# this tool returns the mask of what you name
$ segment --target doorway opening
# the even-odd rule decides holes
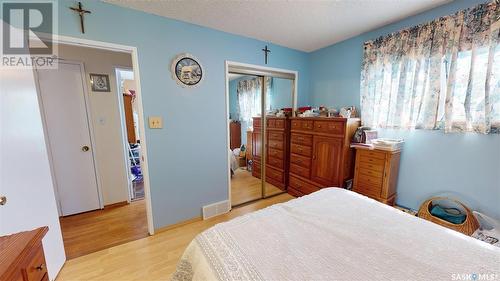
[[[136,64],[130,52],[55,42],[59,46],[58,69],[37,69],[35,73],[48,148],[56,198],[58,206],[66,256],[70,259],[145,237],[152,233],[150,215],[150,200],[145,183],[147,178],[147,166],[143,159],[141,143],[143,143],[144,126],[138,81],[134,76]],[[127,123],[127,116],[130,112],[131,123]]]
[[[126,133],[125,141],[124,145],[125,153],[123,153],[129,157],[126,160],[128,179],[129,177],[128,188],[129,197],[131,201],[140,200],[144,198],[144,178],[142,172],[140,156],[141,141],[140,141],[138,105],[137,102],[137,84],[134,78],[133,70],[129,68],[118,68],[115,68],[117,88],[121,94],[118,95],[121,120],[122,120],[122,131]]]
[[[238,63],[232,62],[226,62],[226,98],[228,122],[228,167],[229,196],[232,207],[276,195],[286,191],[288,183],[288,161],[289,117],[293,116],[296,106],[296,94],[297,72]]]

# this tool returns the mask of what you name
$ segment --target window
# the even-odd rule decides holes
[[[375,127],[390,128],[443,129],[447,132],[470,131],[485,133],[498,133],[500,126],[500,83],[499,6],[494,3],[483,4],[434,21],[392,34],[365,43],[364,59],[361,76],[361,112],[364,125]]]

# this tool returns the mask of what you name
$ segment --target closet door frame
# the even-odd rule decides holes
[[[294,81],[292,85],[292,115],[294,118],[297,107],[298,83],[298,71],[250,64],[225,60],[225,84],[226,124],[226,134],[228,147],[230,142],[229,120],[229,73],[235,73],[256,76],[260,76],[259,79],[262,79],[261,88],[262,97],[261,100],[262,115],[261,134],[262,147],[261,154],[261,178],[262,196],[260,199],[265,198],[265,163],[267,141],[265,135],[267,124],[267,120],[265,112],[266,99],[266,95],[265,91],[266,87],[266,76],[272,77],[289,79]],[[230,160],[227,158],[228,204],[230,210],[232,209],[231,202],[231,175]]]

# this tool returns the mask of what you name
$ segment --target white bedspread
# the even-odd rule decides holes
[[[500,249],[456,232],[407,214],[363,196],[343,189],[328,188],[304,197],[248,214],[217,225],[200,234],[187,248],[173,276],[172,280],[500,280]],[[494,279],[478,279],[487,276]]]

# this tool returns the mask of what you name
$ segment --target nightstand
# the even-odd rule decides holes
[[[388,151],[376,149],[371,149],[356,147],[355,174],[354,176],[353,191],[364,195],[391,206],[395,204],[399,164],[401,151]]]

